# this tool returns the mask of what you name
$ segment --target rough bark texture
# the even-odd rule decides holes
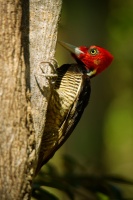
[[[1,26],[0,35],[0,50],[1,54],[0,59],[0,113],[0,152],[0,199],[20,199],[24,194],[25,189],[28,185],[25,171],[28,158],[27,150],[28,136],[28,130],[26,126],[26,102],[25,69],[21,45],[21,19],[22,11],[21,6],[19,0],[13,0],[3,1],[1,0],[0,3],[0,28]],[[25,183],[23,182],[25,178]]]
[[[47,61],[54,56],[55,50],[55,46],[57,35],[57,24],[60,11],[60,1],[58,0],[49,1],[45,0],[41,1],[33,0],[30,1],[31,5],[29,6],[28,0],[8,0],[0,0],[0,50],[1,54],[0,59],[0,200],[11,200],[28,199],[30,198],[31,186],[38,155],[38,151],[42,135],[42,129],[44,128],[46,107],[47,107],[47,99],[43,96],[38,88],[35,78],[35,74],[37,74],[39,70],[39,63],[43,61]],[[43,80],[43,84],[48,83],[44,81],[43,77],[39,76],[39,83]],[[29,9],[30,11],[30,30],[29,27]],[[30,43],[30,49],[28,49],[28,40]],[[27,88],[29,92],[28,96],[26,95]],[[31,31],[30,36],[30,40],[29,39],[29,30]],[[32,102],[32,108],[30,101],[30,95]],[[49,97],[50,92],[45,96]],[[35,127],[33,124],[34,121]]]

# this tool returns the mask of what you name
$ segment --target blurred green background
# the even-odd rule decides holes
[[[133,0],[102,0],[98,1],[86,0],[79,1],[75,0],[64,0],[63,5],[59,31],[58,39],[67,42],[76,46],[84,45],[89,46],[94,44],[108,49],[114,56],[114,60],[110,67],[102,73],[91,80],[92,90],[90,101],[78,125],[71,136],[50,162],[53,162],[57,167],[59,171],[63,171],[61,157],[64,154],[68,154],[72,156],[88,167],[92,171],[110,174],[117,174],[128,178],[133,179],[133,100]],[[56,60],[57,58],[59,65],[66,63],[71,63],[75,62],[68,52],[57,44]],[[133,195],[133,190],[131,187],[130,191]],[[126,192],[129,192],[127,188]]]

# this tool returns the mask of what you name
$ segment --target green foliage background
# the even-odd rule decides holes
[[[84,45],[89,46],[94,44],[108,49],[114,56],[114,60],[110,67],[104,72],[91,80],[92,90],[90,102],[82,117],[82,118],[75,130],[64,146],[57,152],[51,162],[55,164],[61,173],[63,170],[61,155],[66,154],[73,156],[89,169],[93,173],[116,174],[128,178],[133,179],[133,97],[133,0],[128,0],[124,1],[118,0],[102,0],[98,1],[86,0],[79,1],[75,0],[64,0],[63,5],[58,39],[67,42],[76,46]],[[57,46],[57,50],[56,57],[60,65],[66,63],[70,63],[75,62],[67,51],[58,45]],[[127,197],[133,197],[133,187],[126,187],[123,194]]]

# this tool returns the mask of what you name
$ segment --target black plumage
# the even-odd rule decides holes
[[[58,68],[57,69],[57,77],[49,103],[46,117],[46,121],[45,128],[42,140],[40,151],[38,163],[36,172],[38,172],[42,166],[43,165],[47,162],[62,145],[67,139],[70,136],[80,119],[84,110],[88,103],[90,96],[91,89],[90,84],[90,78],[87,74],[87,73],[83,64],[79,64],[74,63],[76,64],[65,64]]]

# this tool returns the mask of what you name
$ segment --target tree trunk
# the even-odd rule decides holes
[[[48,61],[54,57],[56,40],[57,38],[57,26],[61,5],[61,0],[50,0],[52,1],[44,0],[40,1],[34,0],[30,0],[30,6],[28,0],[8,0],[0,0],[0,22],[1,26],[0,33],[0,50],[1,54],[0,59],[0,200],[10,200],[29,199],[30,197],[32,180],[34,176],[35,168],[37,164],[38,154],[43,131],[45,124],[45,114],[50,93],[49,89],[47,94],[42,94],[39,89],[37,82],[35,78],[36,76],[39,83],[47,88],[48,86],[48,80],[36,75],[39,71],[41,74],[40,63],[44,61]],[[50,68],[44,71],[50,73]]]

